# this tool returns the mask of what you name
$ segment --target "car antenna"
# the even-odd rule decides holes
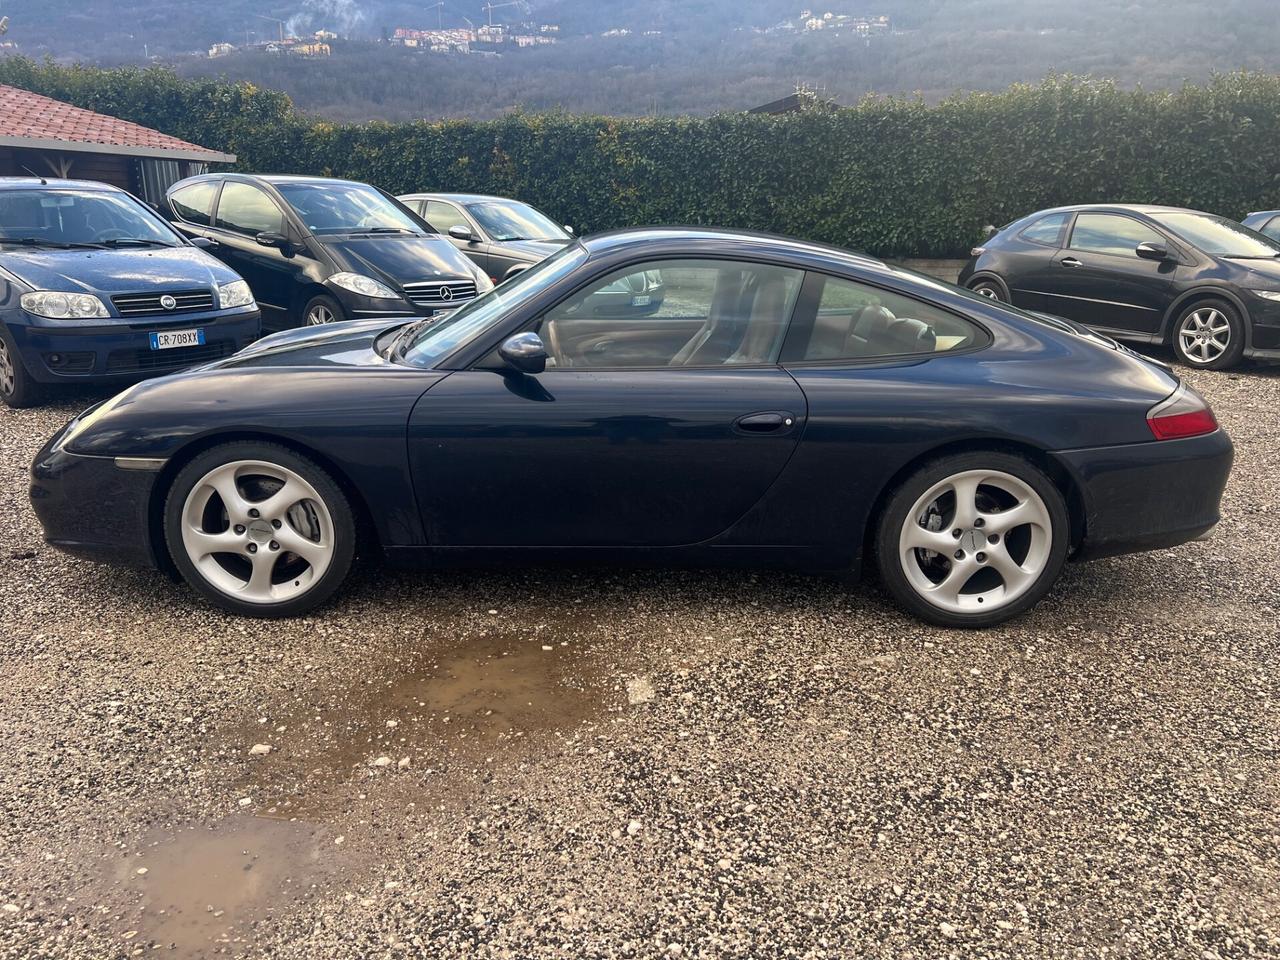
[[[47,186],[47,180],[43,176],[36,174],[27,167],[23,165],[22,169],[26,170],[30,175],[40,180],[40,185]]]

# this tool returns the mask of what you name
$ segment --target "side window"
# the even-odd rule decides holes
[[[983,341],[981,329],[961,317],[912,298],[842,279],[826,278],[811,336],[801,360],[858,360],[894,356],[940,353],[964,349]]]
[[[283,232],[284,226],[283,214],[273,200],[261,190],[250,184],[233,181],[225,183],[218,204],[216,225],[221,228],[248,235],[254,235],[265,232]]]
[[[594,368],[775,364],[803,281],[803,271],[749,263],[712,260],[672,260],[635,265],[613,273],[577,293],[547,313],[536,327],[556,368]]]
[[[1273,218],[1261,227],[1259,231],[1271,239],[1280,240],[1280,215]]]
[[[1110,214],[1081,213],[1076,220],[1070,243],[1071,249],[1114,255],[1136,257],[1135,248],[1143,242],[1164,243],[1164,237],[1153,229],[1131,218]]]
[[[180,189],[174,192],[170,198],[171,206],[178,217],[189,223],[205,226],[211,225],[213,201],[216,194],[218,185],[218,181],[203,181]]]
[[[470,225],[458,208],[451,204],[438,201],[427,201],[422,217],[440,233],[448,233],[449,229],[456,225],[467,226],[470,230]]]
[[[1019,235],[1023,239],[1040,244],[1055,247],[1061,246],[1063,232],[1070,219],[1070,213],[1057,213],[1042,217],[1023,229]]]

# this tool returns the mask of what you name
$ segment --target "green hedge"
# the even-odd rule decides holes
[[[66,67],[11,57],[0,61],[0,81],[147,125],[209,147],[236,153],[242,170],[334,175],[372,182],[394,192],[441,190],[487,192],[520,197],[590,232],[623,226],[664,223],[710,224],[767,230],[866,250],[882,256],[948,256],[966,252],[985,223],[1002,223],[1033,210],[1062,203],[1102,201],[1157,202],[1212,210],[1237,219],[1252,209],[1280,207],[1280,77],[1253,73],[1230,74],[1173,92],[1125,91],[1110,82],[1059,77],[997,93],[960,95],[933,107],[915,100],[871,98],[855,107],[774,117],[736,114],[697,118],[621,119],[557,114],[515,115],[498,121],[338,125],[300,115],[287,96],[242,83],[184,80],[163,69]]]

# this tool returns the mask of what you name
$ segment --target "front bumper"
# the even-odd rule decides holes
[[[1076,558],[1090,559],[1171,547],[1202,538],[1220,521],[1220,501],[1235,457],[1229,436],[1220,429],[1211,434],[1193,438],[1055,452],[1053,456],[1072,476],[1083,500],[1084,534]]]
[[[39,324],[32,322],[10,322],[6,326],[32,379],[49,385],[82,382],[126,382],[173,372],[229,356],[258,338],[261,332],[260,312],[255,309],[249,311],[201,313],[142,318],[90,326]],[[150,332],[202,328],[205,334],[205,345],[151,351]]]
[[[47,543],[73,554],[141,566],[157,566],[157,558],[150,539],[150,505],[159,472],[151,463],[148,469],[137,469],[139,462],[127,462],[123,468],[114,458],[74,455],[57,447],[64,429],[47,443],[34,460],[31,469],[30,498]]]

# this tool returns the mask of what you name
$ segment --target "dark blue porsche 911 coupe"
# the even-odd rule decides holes
[[[1049,591],[1066,561],[1169,547],[1203,536],[1215,525],[1234,450],[1204,401],[1164,367],[1070,322],[1027,313],[848,252],[770,236],[706,230],[652,228],[580,240],[453,314],[414,322],[364,321],[280,333],[204,368],[140,384],[85,412],[50,440],[33,463],[32,499],[50,543],[67,550],[154,565],[179,575],[209,600],[239,614],[268,617],[302,614],[330,598],[348,576],[360,541],[400,560],[570,557],[688,564],[745,563],[857,572],[873,568],[902,607],[935,624],[990,626],[1028,609]],[[628,277],[660,275],[665,301],[653,314],[595,311],[592,299]]]

